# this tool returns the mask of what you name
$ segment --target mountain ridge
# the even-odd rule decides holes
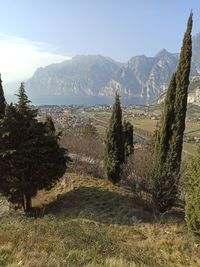
[[[37,69],[32,78],[25,83],[30,96],[40,95],[55,96],[69,96],[82,97],[113,97],[116,91],[118,91],[122,98],[126,100],[132,101],[133,104],[149,104],[156,100],[167,88],[171,75],[175,71],[178,61],[178,53],[171,53],[165,49],[161,49],[154,57],[148,57],[144,55],[140,55],[132,57],[125,63],[118,62],[108,57],[105,57],[101,55],[78,55],[69,60],[60,63],[52,64],[46,67]],[[193,37],[194,43],[192,63],[191,72],[191,76],[196,76],[200,74],[200,33]]]

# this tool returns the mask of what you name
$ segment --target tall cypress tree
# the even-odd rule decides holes
[[[125,160],[126,162],[128,158],[133,152],[133,126],[130,122],[126,121],[124,121],[123,124],[123,130],[124,146],[124,154]]]
[[[118,94],[116,94],[115,101],[114,106],[113,104],[112,114],[110,120],[105,143],[104,163],[104,167],[105,177],[114,183],[118,182],[120,179],[120,166],[124,161],[124,148],[123,135],[122,116],[122,112],[120,104],[120,99]]]
[[[175,116],[175,120],[173,126],[173,135],[170,149],[171,153],[169,159],[172,164],[172,168],[179,173],[181,161],[182,148],[183,142],[183,136],[185,128],[185,122],[187,107],[188,88],[189,84],[189,79],[191,63],[192,51],[192,39],[191,35],[192,27],[192,13],[191,13],[188,20],[186,33],[185,33],[180,55],[179,60],[178,67],[176,73],[176,95],[174,104]]]
[[[192,41],[191,37],[192,23],[192,13],[191,13],[188,20],[187,27],[184,37],[180,55],[177,70],[172,76],[166,95],[160,128],[157,134],[157,138],[155,150],[155,164],[153,173],[154,183],[153,196],[156,208],[161,212],[164,212],[172,206],[177,196],[177,192],[181,160],[183,137],[185,126],[185,121],[187,106],[187,100],[189,81],[189,77],[192,52]]]
[[[3,117],[5,112],[6,102],[4,95],[3,86],[2,87],[1,73],[0,76],[0,119]]]

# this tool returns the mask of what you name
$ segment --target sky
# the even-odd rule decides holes
[[[200,0],[0,0],[1,13],[0,20],[0,70],[4,84],[19,80],[24,80],[32,76],[35,70],[39,67],[69,59],[78,54],[88,55],[89,54],[99,54],[110,57],[121,62],[127,62],[132,56],[139,55],[154,56],[157,52],[164,48],[171,52],[179,52],[182,40],[190,10],[192,9],[194,14],[193,35],[200,32]]]

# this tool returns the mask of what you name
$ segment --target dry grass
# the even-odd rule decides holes
[[[200,130],[200,123],[198,122],[186,122],[186,127],[185,132],[186,134],[190,132]]]
[[[187,153],[185,154],[188,155],[186,154],[196,156],[197,154],[197,146],[198,148],[197,144],[193,143],[185,143],[184,141],[183,146],[183,152]]]
[[[196,246],[188,235],[184,221],[182,219],[182,211],[175,210],[158,219],[153,218],[150,213],[144,211],[141,205],[141,201],[135,197],[129,189],[121,186],[113,186],[108,182],[89,177],[68,173],[64,178],[54,189],[48,192],[40,192],[34,200],[34,206],[40,206],[46,202],[45,217],[36,219],[27,217],[17,214],[12,214],[0,219],[0,267],[6,266],[45,267],[51,266],[54,267],[68,266],[72,267],[85,266],[91,267],[95,266],[116,267],[150,266],[166,266],[170,267],[181,266],[200,266],[200,248]],[[139,214],[138,210],[140,210],[140,221],[133,223],[130,219],[132,215]]]

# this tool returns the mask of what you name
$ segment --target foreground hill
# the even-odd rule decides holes
[[[114,186],[105,181],[89,177],[68,173],[63,179],[53,190],[46,192],[40,192],[34,200],[34,205],[38,207],[45,203],[46,206],[45,210],[41,208],[40,212],[44,212],[45,216],[37,219],[29,218],[14,213],[0,219],[0,266],[46,267],[50,266],[55,267],[102,266],[112,267],[149,266],[200,266],[200,262],[199,258],[200,248],[196,246],[187,234],[185,223],[184,223],[181,210],[176,210],[163,216],[163,218],[158,220],[152,217],[141,201],[130,189],[123,186]]]

